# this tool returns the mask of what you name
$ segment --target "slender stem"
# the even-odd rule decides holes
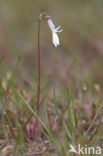
[[[38,19],[38,88],[37,101],[37,110],[39,116],[39,109],[40,95],[40,26],[41,14]]]
[[[48,13],[44,12],[43,13],[42,12],[38,18],[38,87],[37,100],[37,110],[39,116],[39,110],[40,96],[40,22],[41,20],[43,15],[47,16],[47,14]]]

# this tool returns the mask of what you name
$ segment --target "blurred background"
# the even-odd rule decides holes
[[[51,1],[47,0],[43,1],[35,0],[0,0],[0,63],[0,72],[2,76],[7,70],[11,71],[15,70],[16,65],[17,67],[16,73],[16,77],[21,82],[25,80],[32,81],[37,75],[37,18],[41,12],[47,11],[56,26],[61,25],[61,28],[63,28],[63,32],[58,34],[60,38],[60,47],[55,48],[52,42],[51,32],[50,31],[46,21],[44,20],[41,21],[41,73],[42,77],[47,79],[50,73],[51,77],[61,84],[66,85],[71,81],[73,85],[78,87],[78,82],[79,78],[86,82],[89,80],[93,84],[98,84],[102,89],[103,85],[103,0],[61,0]]]

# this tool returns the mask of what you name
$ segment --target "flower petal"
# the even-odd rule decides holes
[[[53,31],[55,29],[55,25],[53,23],[51,19],[48,19],[47,21],[51,31]]]
[[[59,30],[61,26],[59,26],[52,31],[57,32],[62,32],[63,30],[64,29]]]
[[[52,34],[52,39],[53,43],[55,46],[56,48],[59,44],[60,46],[59,39],[58,35],[54,32]]]
[[[61,30],[57,30],[56,32],[62,32],[63,30],[62,28]]]
[[[57,32],[59,28],[60,29],[61,26],[59,26],[56,28]]]

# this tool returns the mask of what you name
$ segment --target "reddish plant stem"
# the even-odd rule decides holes
[[[41,14],[38,19],[38,87],[37,100],[37,112],[39,116],[39,109],[40,95],[40,26]]]

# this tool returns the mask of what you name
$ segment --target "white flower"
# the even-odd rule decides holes
[[[49,26],[52,33],[52,39],[53,43],[55,46],[56,48],[59,44],[60,46],[59,39],[59,38],[57,34],[58,32],[62,32],[62,30],[59,30],[61,26],[60,26],[56,28],[51,19],[50,16],[48,16],[47,21]]]

